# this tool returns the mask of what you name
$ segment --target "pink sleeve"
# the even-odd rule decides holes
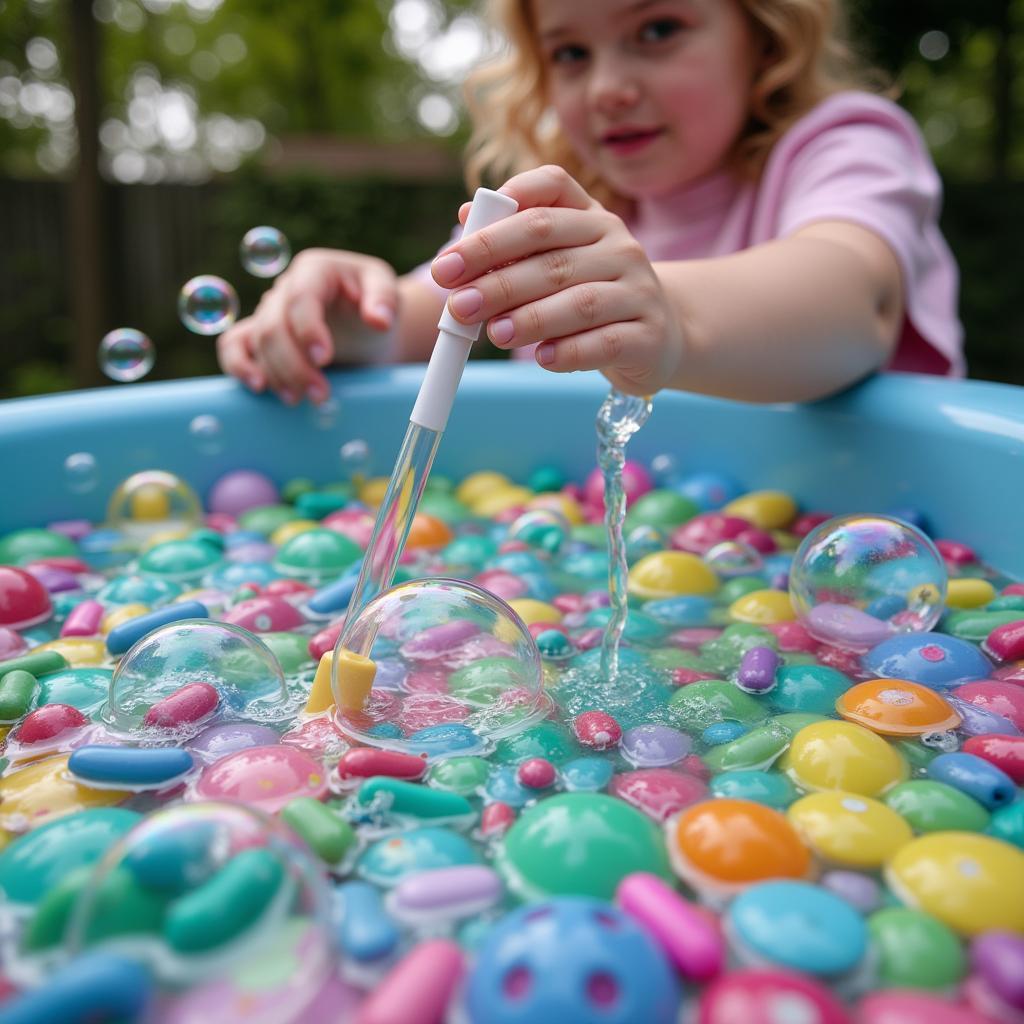
[[[408,276],[426,285],[435,292],[438,296],[446,301],[448,290],[438,285],[434,280],[430,271],[430,267],[434,259],[444,250],[461,238],[462,225],[456,224],[451,233],[449,238],[437,251],[434,256],[430,259],[418,265],[408,272]]]
[[[906,318],[899,348],[889,368],[963,376],[962,330],[957,313],[959,279],[957,265],[938,227],[942,185],[914,120],[894,103],[866,93],[844,93],[831,97],[791,129],[773,152],[762,180],[758,217],[771,217],[771,237],[784,237],[811,223],[829,220],[850,221],[876,233],[890,246],[899,263],[904,284]]]

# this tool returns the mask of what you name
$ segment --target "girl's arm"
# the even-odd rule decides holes
[[[812,224],[790,237],[766,243],[733,255],[704,260],[659,262],[652,265],[680,325],[684,351],[667,386],[754,402],[813,400],[847,386],[885,365],[895,348],[904,316],[900,268],[890,247],[874,233],[852,223],[835,221]]]
[[[444,307],[445,295],[410,274],[399,277],[398,286],[399,294],[395,359],[400,362],[422,362],[429,359],[437,336],[437,324]]]

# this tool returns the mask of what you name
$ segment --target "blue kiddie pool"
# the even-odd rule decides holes
[[[0,404],[0,725],[5,741],[0,778],[0,1023],[54,1021],[471,1024],[672,1024],[691,1015],[709,1024],[992,1022],[1024,1017],[1024,578],[1024,390],[1002,385],[887,374],[818,404],[757,406],[665,392],[626,450],[628,616],[614,673],[601,648],[612,613],[594,422],[608,385],[597,373],[556,376],[514,363],[468,365],[392,589],[353,618],[366,658],[335,648],[366,544],[424,372],[415,366],[333,373],[326,406],[290,408],[223,378],[126,386]]]

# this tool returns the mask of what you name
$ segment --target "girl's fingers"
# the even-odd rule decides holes
[[[398,302],[397,278],[393,270],[386,262],[370,260],[359,269],[359,309],[362,320],[369,326],[377,330],[389,330],[394,321]]]
[[[527,302],[490,320],[486,329],[489,340],[500,348],[518,348],[547,339],[564,337],[618,321],[628,321],[643,314],[637,295],[613,279],[615,267],[609,267],[607,276],[603,281],[590,274],[581,283],[565,287],[552,295],[549,290],[538,301]]]
[[[562,168],[556,165],[546,165],[515,175],[497,190],[510,196],[518,202],[520,210],[536,207],[562,207],[583,210],[599,208],[598,204],[575,179]]]
[[[238,322],[218,337],[216,342],[218,359],[223,371],[241,380],[252,390],[256,392],[262,391],[266,384],[265,377],[258,365],[251,349],[252,335],[252,317]]]
[[[535,359],[542,367],[553,372],[570,372],[578,370],[597,370],[613,367],[623,375],[640,380],[650,371],[637,356],[651,350],[649,330],[641,319],[610,323],[570,336],[544,341],[536,348]],[[628,363],[623,361],[628,352]]]
[[[479,286],[479,280],[486,272],[540,253],[549,253],[593,244],[605,234],[608,225],[591,212],[542,208],[519,212],[494,225],[461,239],[438,256],[431,266],[433,278],[441,287],[454,288],[469,281]],[[553,262],[565,258],[552,256]]]
[[[316,366],[323,366],[329,364],[333,356],[334,344],[332,335],[326,321],[323,303],[312,293],[300,293],[286,302],[284,308],[286,327],[299,349],[305,352],[309,361]]]

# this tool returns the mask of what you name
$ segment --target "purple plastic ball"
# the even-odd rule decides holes
[[[224,475],[213,485],[208,498],[208,509],[212,512],[228,514],[235,517],[252,508],[276,504],[280,501],[279,488],[267,477],[261,473],[249,470],[237,470]]]

